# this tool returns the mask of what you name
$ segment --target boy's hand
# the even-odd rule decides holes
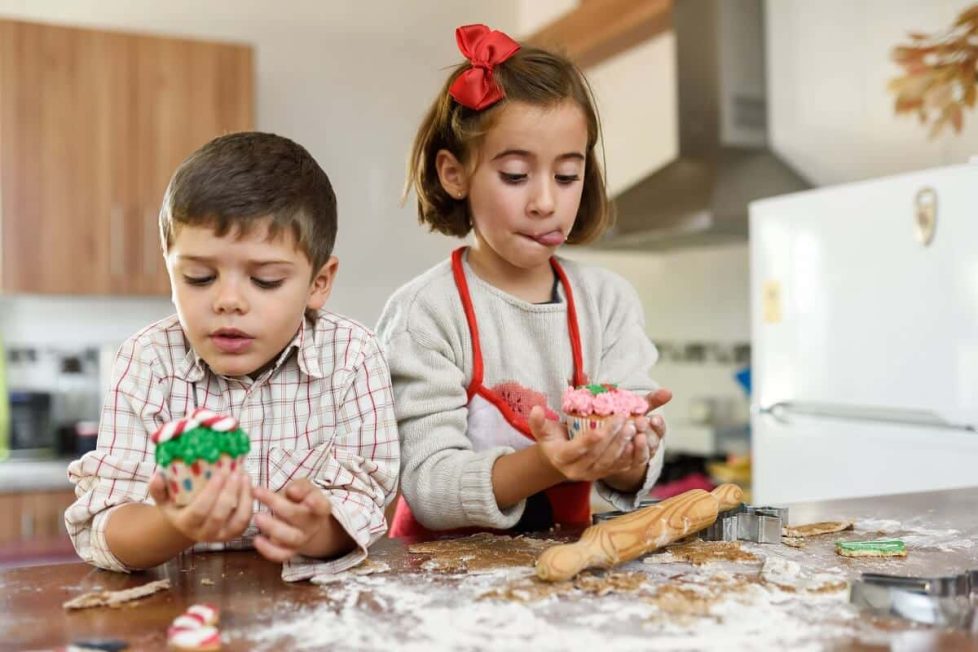
[[[319,489],[305,477],[291,482],[281,493],[275,493],[260,487],[255,488],[255,497],[272,512],[256,514],[255,522],[261,533],[254,541],[255,548],[269,560],[283,563],[298,554],[316,556],[322,540],[331,534],[331,504]]]
[[[169,523],[184,536],[196,542],[225,542],[240,536],[248,527],[252,514],[252,495],[250,478],[243,469],[232,472],[225,467],[218,470],[192,502],[183,507],[176,506],[170,499],[165,482],[159,472],[154,475],[149,485],[149,493]]]

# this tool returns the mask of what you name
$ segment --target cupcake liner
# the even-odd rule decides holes
[[[190,503],[204,487],[215,472],[224,467],[229,467],[233,471],[242,463],[244,456],[233,458],[226,454],[222,454],[213,464],[201,459],[187,465],[182,459],[176,459],[169,465],[161,469],[171,500],[178,506],[184,506]]]
[[[619,415],[608,415],[604,416],[598,415],[589,415],[585,416],[575,415],[567,415],[565,422],[568,435],[568,439],[572,440],[583,433],[590,430],[596,430],[602,427],[605,422]],[[626,420],[633,420],[637,418],[637,414],[626,417]]]

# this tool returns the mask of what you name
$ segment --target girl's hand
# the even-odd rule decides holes
[[[149,493],[169,523],[185,537],[196,542],[225,542],[240,536],[249,525],[252,514],[252,498],[250,478],[242,468],[233,472],[225,466],[217,471],[191,503],[181,508],[171,501],[162,475],[158,471],[149,483]]]
[[[637,433],[631,444],[626,448],[625,455],[631,462],[628,468],[605,477],[605,482],[618,490],[629,493],[639,490],[644,483],[649,460],[655,455],[666,432],[665,422],[660,415],[654,414],[633,419]],[[651,411],[667,403],[673,397],[670,390],[661,388],[645,396]]]
[[[320,556],[311,550],[318,540],[329,534],[331,517],[331,504],[319,489],[305,477],[292,482],[279,494],[260,487],[255,489],[255,497],[272,511],[255,515],[255,522],[262,534],[254,539],[255,548],[265,557],[272,561],[283,563],[299,553]]]
[[[546,462],[567,479],[573,481],[592,481],[628,471],[635,464],[633,460],[635,445],[633,441],[638,435],[634,424],[621,415],[606,422],[598,429],[584,431],[572,440],[568,440],[565,427],[558,422],[547,420],[541,407],[533,407],[528,420],[531,431],[538,443],[538,449]],[[640,446],[647,448],[643,434]]]
[[[636,424],[639,433],[646,433],[649,444],[649,458],[655,455],[662,440],[666,435],[666,425],[661,415],[653,414],[648,416],[645,420]],[[670,401],[673,396],[672,392],[664,387],[649,393],[646,397],[650,412],[657,409]]]

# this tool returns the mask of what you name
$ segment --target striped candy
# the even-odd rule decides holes
[[[151,439],[154,444],[159,444],[178,437],[184,432],[191,430],[199,426],[206,427],[216,432],[229,432],[238,428],[238,421],[232,417],[218,414],[205,408],[197,408],[187,417],[168,422],[162,426],[152,435]]]
[[[167,636],[169,647],[181,650],[215,650],[220,649],[221,641],[220,632],[217,626],[219,618],[218,608],[204,604],[198,604],[190,607],[181,615],[176,618],[167,630]]]

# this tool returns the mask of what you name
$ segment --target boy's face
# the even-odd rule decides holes
[[[339,264],[334,256],[314,275],[309,259],[296,245],[295,237],[290,229],[284,229],[273,239],[268,239],[269,220],[264,220],[243,236],[234,230],[219,238],[211,227],[182,225],[177,228],[166,258],[173,299],[183,329],[195,351],[215,373],[230,376],[250,375],[275,359],[297,333],[307,309],[317,310],[324,306]]]

